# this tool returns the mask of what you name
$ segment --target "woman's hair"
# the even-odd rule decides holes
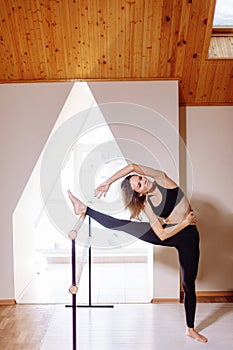
[[[122,181],[121,185],[122,195],[125,206],[125,208],[130,210],[131,215],[130,218],[135,218],[139,219],[139,215],[142,210],[143,210],[145,203],[146,199],[146,195],[141,195],[132,189],[130,182],[131,177],[136,175],[129,175]]]

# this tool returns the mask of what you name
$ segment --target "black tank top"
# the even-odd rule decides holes
[[[165,218],[166,219],[171,213],[175,207],[181,200],[183,198],[184,194],[180,188],[176,187],[172,189],[168,189],[156,183],[156,185],[161,193],[162,194],[162,198],[161,202],[158,206],[154,206],[150,198],[154,195],[148,195],[147,198],[148,202],[150,205],[155,214],[159,217]]]

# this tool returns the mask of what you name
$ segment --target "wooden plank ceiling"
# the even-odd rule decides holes
[[[212,28],[215,0],[63,0],[2,0],[0,7],[0,83],[64,81],[77,80],[122,80],[179,79],[179,97],[181,105],[232,105],[233,99],[233,59],[225,59],[211,60],[207,58]]]

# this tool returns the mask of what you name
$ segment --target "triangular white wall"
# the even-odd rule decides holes
[[[14,282],[14,269],[12,216],[22,193],[47,139],[72,87],[73,83],[52,84],[44,84],[12,84],[0,86],[0,121],[1,125],[0,130],[0,148],[1,170],[1,181],[0,185],[1,199],[0,207],[1,217],[1,226],[0,237],[1,241],[0,250],[0,299],[4,300],[15,299]],[[24,244],[31,245],[30,237]]]

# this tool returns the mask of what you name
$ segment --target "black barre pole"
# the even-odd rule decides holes
[[[69,291],[72,295],[72,305],[66,305],[66,307],[68,307],[72,306],[72,325],[73,327],[72,332],[73,338],[73,350],[77,350],[77,319],[76,308],[79,307],[108,308],[112,308],[115,306],[111,305],[92,305],[92,268],[91,270],[92,264],[92,260],[91,243],[89,246],[89,257],[88,261],[89,269],[89,304],[87,305],[77,305],[76,299],[76,295],[78,291],[78,288],[76,284],[76,245],[75,241],[77,237],[77,233],[76,229],[73,229],[73,230],[69,232],[69,238],[71,239],[72,245],[72,255],[71,259],[72,265],[72,284],[70,288],[69,287]],[[89,216],[89,240],[91,237],[91,219]]]
[[[69,232],[69,236],[72,242],[71,251],[72,257],[71,255],[72,269],[72,284],[70,288],[69,287],[69,291],[72,295],[72,328],[73,350],[77,350],[77,328],[76,330],[77,317],[76,313],[77,307],[76,300],[76,296],[78,289],[77,285],[76,284],[76,245],[75,240],[77,236],[77,232],[74,230]]]
[[[76,350],[77,340],[76,331],[77,333],[76,326],[77,319],[76,316],[76,307],[77,309],[76,300],[76,292],[72,294],[72,302],[73,328],[73,350]],[[73,239],[72,242],[72,286],[76,287],[76,256],[75,243],[75,239]]]

